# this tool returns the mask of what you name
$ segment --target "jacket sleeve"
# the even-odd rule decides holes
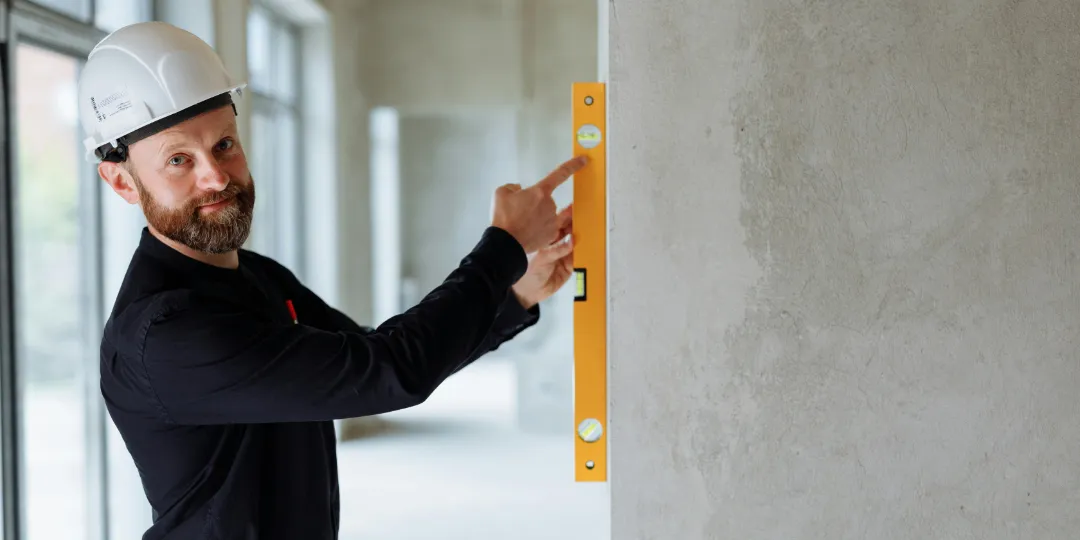
[[[539,305],[525,309],[515,295],[508,291],[505,298],[500,306],[491,329],[486,335],[482,343],[467,360],[454,371],[460,370],[489,352],[495,351],[502,345],[538,322],[540,315]],[[279,269],[293,286],[299,290],[298,305],[301,315],[301,324],[308,324],[327,331],[336,332],[342,331],[346,332],[369,333],[374,332],[373,328],[358,324],[355,320],[327,303],[313,291],[301,283],[287,268],[280,265]]]
[[[525,330],[538,322],[540,314],[538,305],[526,310],[514,294],[508,291],[506,298],[500,308],[492,328],[485,337],[482,343],[466,360],[453,371],[459,371],[486,354],[495,351],[503,344],[509,341]]]
[[[528,261],[519,243],[505,231],[492,227],[447,279],[416,306],[373,329],[330,331],[302,324],[280,323],[228,303],[189,299],[172,299],[147,328],[141,360],[152,393],[171,422],[184,424],[252,423],[330,420],[383,413],[423,403],[439,384],[481,351],[514,332],[516,324],[503,329],[495,323],[504,307],[512,284],[523,275]]]

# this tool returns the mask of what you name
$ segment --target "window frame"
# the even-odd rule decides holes
[[[258,0],[252,0],[246,22],[248,32],[251,27],[251,18],[256,12],[268,22],[270,31],[269,72],[265,74],[270,89],[259,87],[250,71],[251,52],[248,50],[249,82],[244,94],[251,104],[250,114],[270,117],[276,124],[286,116],[292,116],[292,136],[296,146],[290,149],[280,148],[280,138],[269,143],[278,152],[290,152],[298,156],[303,155],[305,148],[305,123],[301,57],[304,34],[302,26],[282,15],[272,6]],[[291,170],[283,171],[271,164],[272,176],[262,180],[274,202],[271,216],[263,216],[255,222],[269,225],[269,230],[255,230],[255,242],[268,246],[264,255],[277,259],[302,279],[306,271],[304,252],[306,190],[302,186],[302,167],[300,158],[293,160]],[[285,74],[286,80],[296,81],[287,100],[273,87],[281,80],[280,63],[282,51],[275,45],[274,35],[283,31],[291,35],[292,51],[291,73]],[[252,131],[252,148],[263,143],[256,138],[272,135]],[[282,210],[282,202],[289,205],[287,212]]]
[[[88,0],[89,14],[84,18],[51,6],[46,5],[37,0],[14,0],[16,8],[20,4],[31,9],[41,10],[49,13],[56,17],[60,17],[80,25],[93,25],[97,7],[96,5],[99,0]]]
[[[4,207],[3,264],[8,289],[4,295],[3,312],[8,322],[3,326],[3,374],[4,524],[6,538],[23,538],[28,517],[26,513],[26,471],[22,457],[23,421],[20,409],[24,392],[23,381],[19,375],[15,294],[15,239],[17,154],[14,150],[18,128],[13,109],[13,75],[17,73],[16,58],[19,46],[24,44],[83,59],[105,34],[91,25],[85,25],[36,4],[16,1],[7,15],[9,25],[5,43],[5,129],[7,164],[4,177]],[[79,242],[80,261],[83,266],[81,290],[87,295],[77,310],[84,324],[83,332],[101,332],[101,245],[100,182],[90,182],[91,169],[84,163],[80,169],[83,180],[78,198],[80,228],[89,232],[89,242]],[[99,540],[107,538],[106,508],[103,503],[107,492],[106,478],[105,417],[104,405],[100,399],[87,399],[84,403],[86,410],[86,436],[87,482],[85,495],[88,502],[88,539]],[[86,350],[83,360],[89,373],[85,388],[88,392],[96,387],[97,373],[94,351]]]
[[[100,0],[90,0],[90,16],[85,21],[30,0],[0,0],[0,168],[0,480],[2,497],[0,530],[4,539],[23,539],[26,533],[26,473],[22,445],[23,422],[21,409],[24,383],[19,376],[21,361],[17,347],[17,329],[15,293],[16,265],[15,259],[18,157],[16,150],[18,128],[14,100],[16,58],[20,45],[34,46],[84,61],[95,45],[109,33],[95,25]],[[79,244],[83,299],[77,307],[85,337],[99,336],[104,323],[103,238],[101,198],[104,190],[91,163],[81,162],[79,176],[81,180],[78,196],[78,226],[89,233]],[[81,358],[88,375],[85,382],[86,438],[83,442],[87,463],[86,493],[88,526],[87,537],[91,540],[109,539],[107,420],[103,401],[97,398],[99,374],[96,347],[87,347]],[[155,8],[151,0],[144,0],[143,14],[153,21]]]

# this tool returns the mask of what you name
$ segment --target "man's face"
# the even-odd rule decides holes
[[[220,254],[239,249],[245,242],[250,231],[255,200],[254,185],[237,135],[235,117],[231,107],[225,107],[199,116],[133,144],[129,150],[129,160],[124,168],[130,173],[148,224],[166,237],[201,252]]]

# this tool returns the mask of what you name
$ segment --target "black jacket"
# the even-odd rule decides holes
[[[420,404],[450,375],[538,321],[538,308],[526,312],[509,289],[527,268],[527,258],[518,241],[501,229],[488,228],[477,245],[444,282],[416,306],[375,329],[361,327],[306,288],[285,267],[252,252],[240,251],[240,269],[230,270],[199,263],[160,242],[145,229],[106,326],[101,347],[101,391],[110,414],[136,464],[156,519],[143,539],[313,540],[336,539],[339,523],[339,497],[333,420],[382,413]]]

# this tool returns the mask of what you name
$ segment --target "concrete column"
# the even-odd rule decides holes
[[[779,0],[620,0],[607,3],[610,28],[611,475],[613,539],[876,538],[1065,538],[1075,536],[1080,468],[1080,358],[1076,341],[1080,318],[1080,276],[1076,240],[1080,235],[1080,92],[1080,2],[930,1],[791,2]]]
[[[332,15],[331,31],[333,35],[337,142],[337,206],[336,211],[339,233],[337,239],[338,271],[326,273],[327,278],[335,278],[339,280],[334,292],[338,307],[361,324],[373,324],[371,236],[371,216],[369,144],[369,114],[368,87],[370,80],[365,69],[366,42],[370,37],[370,28],[367,23],[370,6],[367,0],[324,0],[323,4]]]
[[[301,278],[307,286],[331,305],[342,306],[340,296],[341,236],[351,236],[340,229],[341,219],[338,194],[343,190],[338,158],[342,154],[352,154],[351,149],[340,146],[339,103],[348,103],[354,96],[338,96],[337,71],[343,60],[353,67],[356,63],[349,50],[336,49],[334,24],[337,14],[325,5],[309,5],[309,17],[303,20],[301,31],[301,108],[304,119],[302,127],[304,141],[302,189],[304,233],[301,249],[303,260]],[[287,3],[294,8],[303,4],[294,0]],[[275,0],[280,4],[286,0]]]

